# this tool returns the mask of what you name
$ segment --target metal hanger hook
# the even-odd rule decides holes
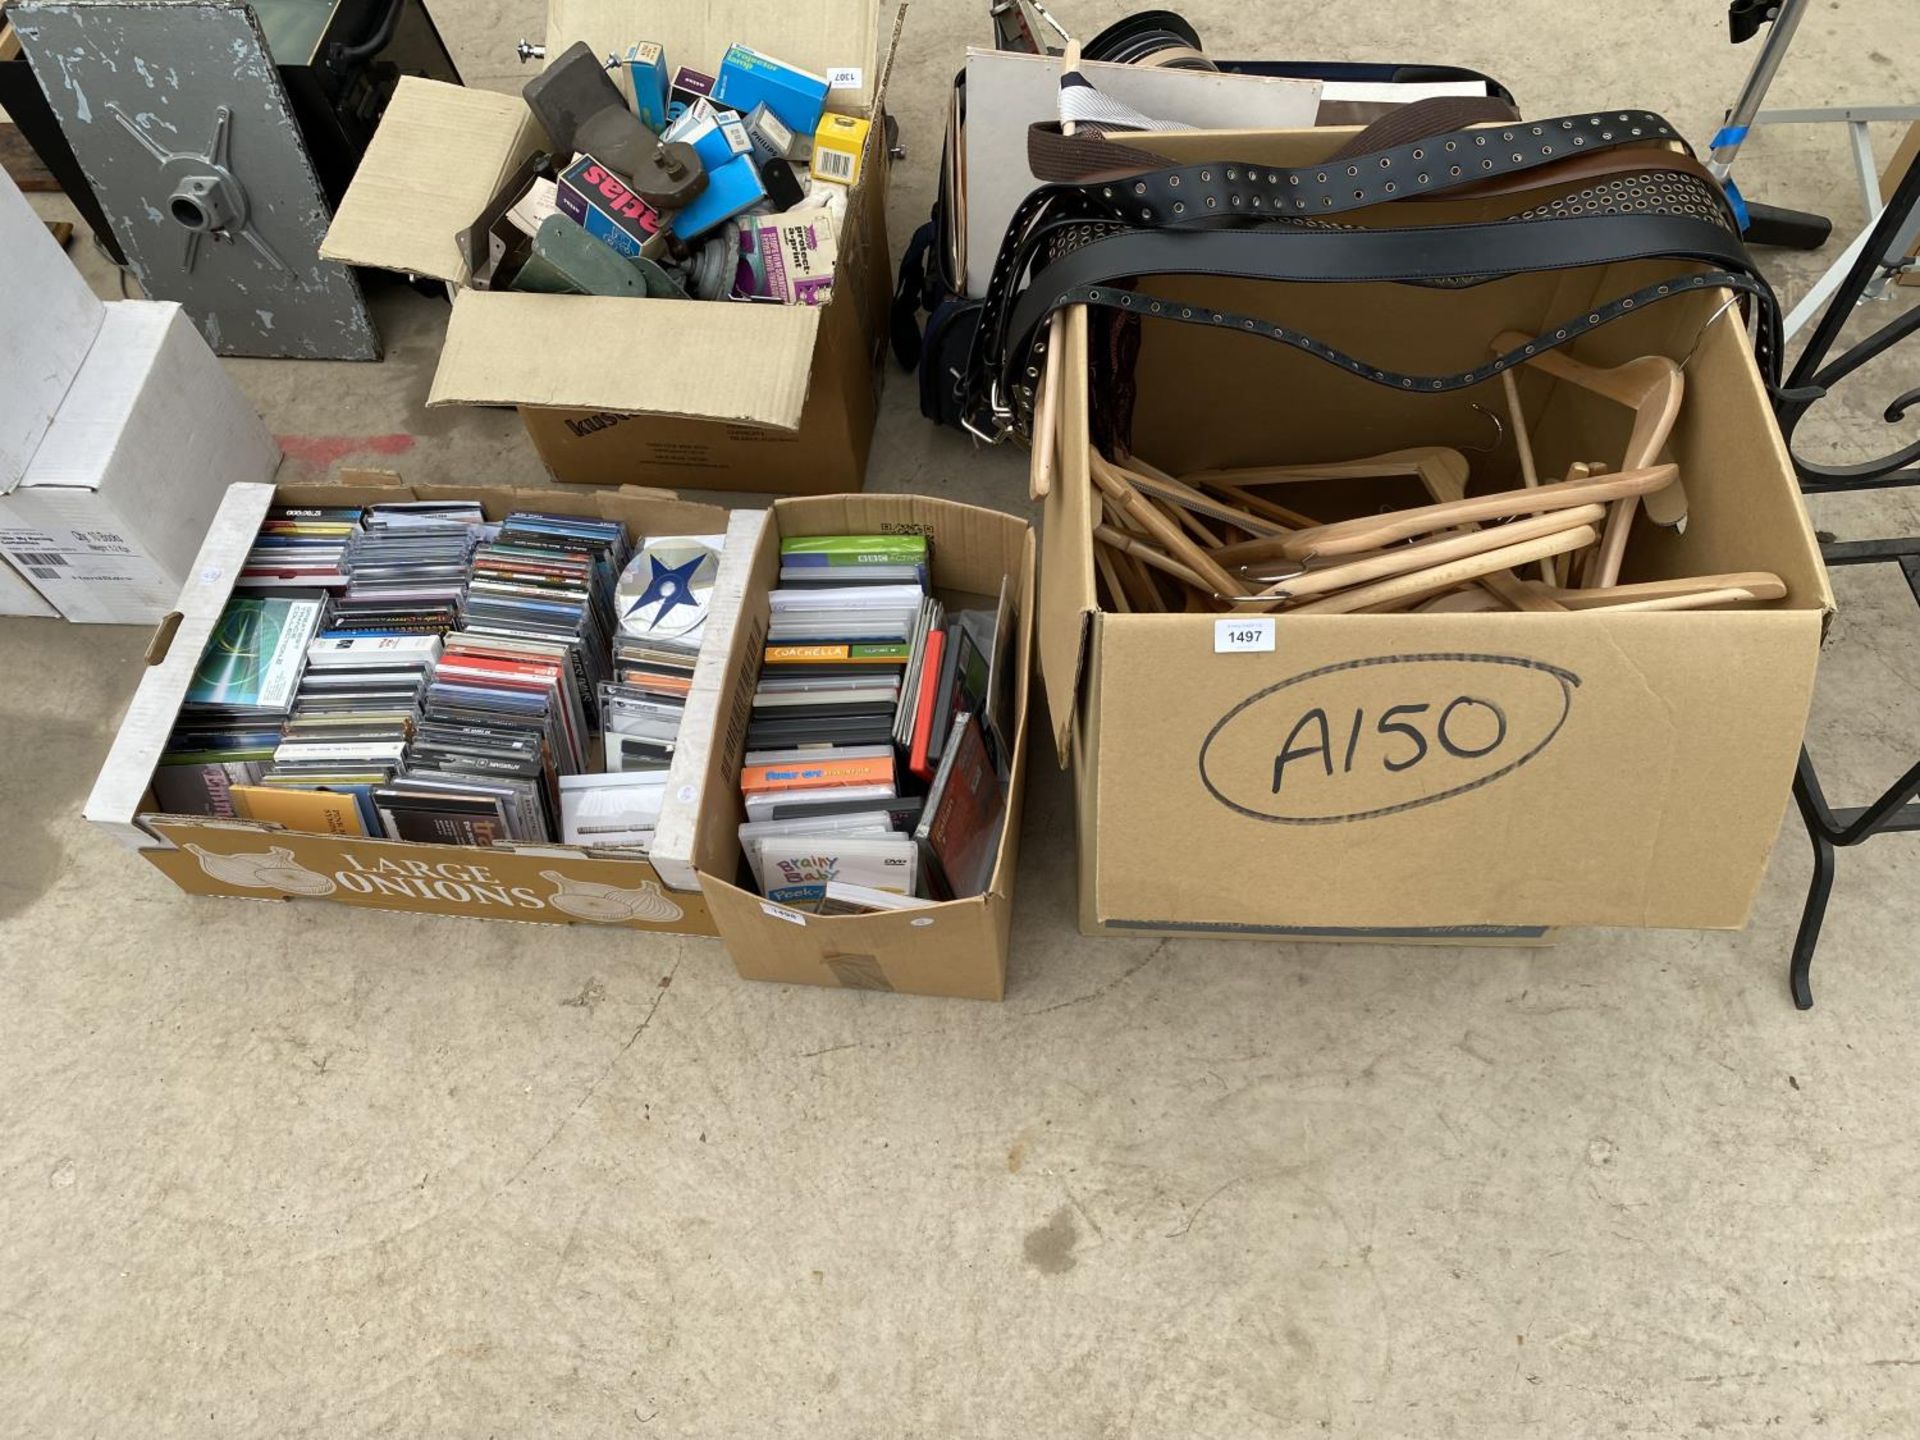
[[[1489,454],[1497,452],[1504,445],[1506,436],[1506,425],[1498,414],[1477,403],[1470,402],[1470,408],[1490,421],[1494,428],[1494,437],[1489,445],[1471,447],[1462,445],[1455,447],[1466,453]]]
[[[1685,357],[1678,362],[1678,369],[1683,372],[1696,354],[1706,335],[1720,318],[1739,303],[1741,297],[1737,292],[1729,295],[1699,329]]]

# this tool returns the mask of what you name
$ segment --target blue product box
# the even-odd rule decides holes
[[[729,48],[720,68],[712,95],[714,102],[745,114],[763,103],[796,134],[811,135],[817,127],[828,90],[828,81],[737,43]]]
[[[693,147],[705,169],[712,172],[752,148],[744,123],[732,112],[713,112],[690,125],[679,121],[671,138],[684,141]]]
[[[708,171],[708,185],[692,203],[671,215],[669,223],[676,236],[689,241],[765,199],[766,192],[750,155],[742,155]]]
[[[628,47],[626,62],[631,84],[635,114],[646,127],[658,134],[668,124],[668,80],[663,47],[657,43],[645,42]]]

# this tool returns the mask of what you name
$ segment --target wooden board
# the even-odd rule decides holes
[[[46,168],[17,126],[9,122],[0,122],[0,167],[22,192],[59,193],[62,187]]]

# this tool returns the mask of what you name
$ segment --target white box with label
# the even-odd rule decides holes
[[[0,557],[0,617],[58,617],[58,611],[36,591],[28,581],[4,559]]]
[[[107,305],[99,333],[22,477],[0,493],[0,552],[70,621],[151,625],[172,608],[212,517],[231,483],[271,480],[280,452],[265,426],[176,303],[127,301]]]
[[[0,492],[23,474],[81,368],[103,322],[105,306],[93,293],[13,182],[0,171],[0,303]]]

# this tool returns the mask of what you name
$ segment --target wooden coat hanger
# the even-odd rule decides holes
[[[1173,478],[1131,455],[1126,461],[1106,461],[1111,470],[1143,493],[1203,517],[1229,524],[1256,536],[1268,536],[1286,533],[1297,526],[1279,522],[1267,516],[1249,513],[1239,506],[1206,494],[1190,484]]]
[[[1680,364],[1664,356],[1645,356],[1611,368],[1593,367],[1557,349],[1529,356],[1526,363],[1546,373],[1633,410],[1635,418],[1621,465],[1622,470],[1640,470],[1656,463],[1672,432],[1684,398],[1685,380]],[[1616,505],[1591,574],[1592,583],[1609,586],[1616,583],[1634,515],[1641,501],[1629,496]],[[1675,529],[1684,526],[1688,510],[1684,488],[1677,484],[1659,498],[1645,501],[1648,516],[1656,523]],[[1530,338],[1517,332],[1503,332],[1494,343],[1503,353],[1524,347]]]
[[[1505,608],[1499,599],[1476,582],[1425,601],[1412,608],[1421,613],[1482,613],[1499,611]],[[1368,613],[1382,613],[1403,608],[1398,602],[1390,602],[1386,605],[1369,608]]]
[[[1188,485],[1229,485],[1237,489],[1261,485],[1344,479],[1411,477],[1419,479],[1435,501],[1457,500],[1464,495],[1471,465],[1460,451],[1444,447],[1423,446],[1352,460],[1298,465],[1242,467],[1201,471],[1184,477]]]
[[[1223,564],[1280,557],[1299,560],[1354,554],[1466,524],[1573,507],[1651,493],[1673,483],[1678,470],[1670,464],[1579,481],[1558,482],[1533,488],[1500,492],[1376,516],[1364,516],[1282,536],[1225,547],[1213,557]]]
[[[1601,588],[1546,589],[1543,594],[1570,610],[1613,609],[1627,610],[1703,608],[1746,601],[1771,601],[1785,598],[1788,589],[1780,576],[1767,572],[1739,572],[1685,577]]]
[[[1226,570],[1128,482],[1096,450],[1088,447],[1092,478],[1122,515],[1135,522],[1171,557],[1180,561],[1200,575],[1214,594],[1223,597],[1245,596],[1248,592],[1246,585]]]
[[[1582,525],[1599,526],[1607,514],[1605,506],[1597,503],[1516,519],[1502,525],[1446,533],[1414,543],[1393,546],[1371,554],[1333,564],[1310,566],[1299,574],[1275,581],[1262,595],[1296,600],[1399,574],[1432,568],[1436,565],[1542,537]]]
[[[1406,601],[1450,589],[1465,581],[1500,572],[1550,555],[1565,553],[1597,542],[1600,532],[1592,525],[1580,525],[1533,539],[1351,589],[1296,607],[1291,613],[1351,613],[1392,601]]]

